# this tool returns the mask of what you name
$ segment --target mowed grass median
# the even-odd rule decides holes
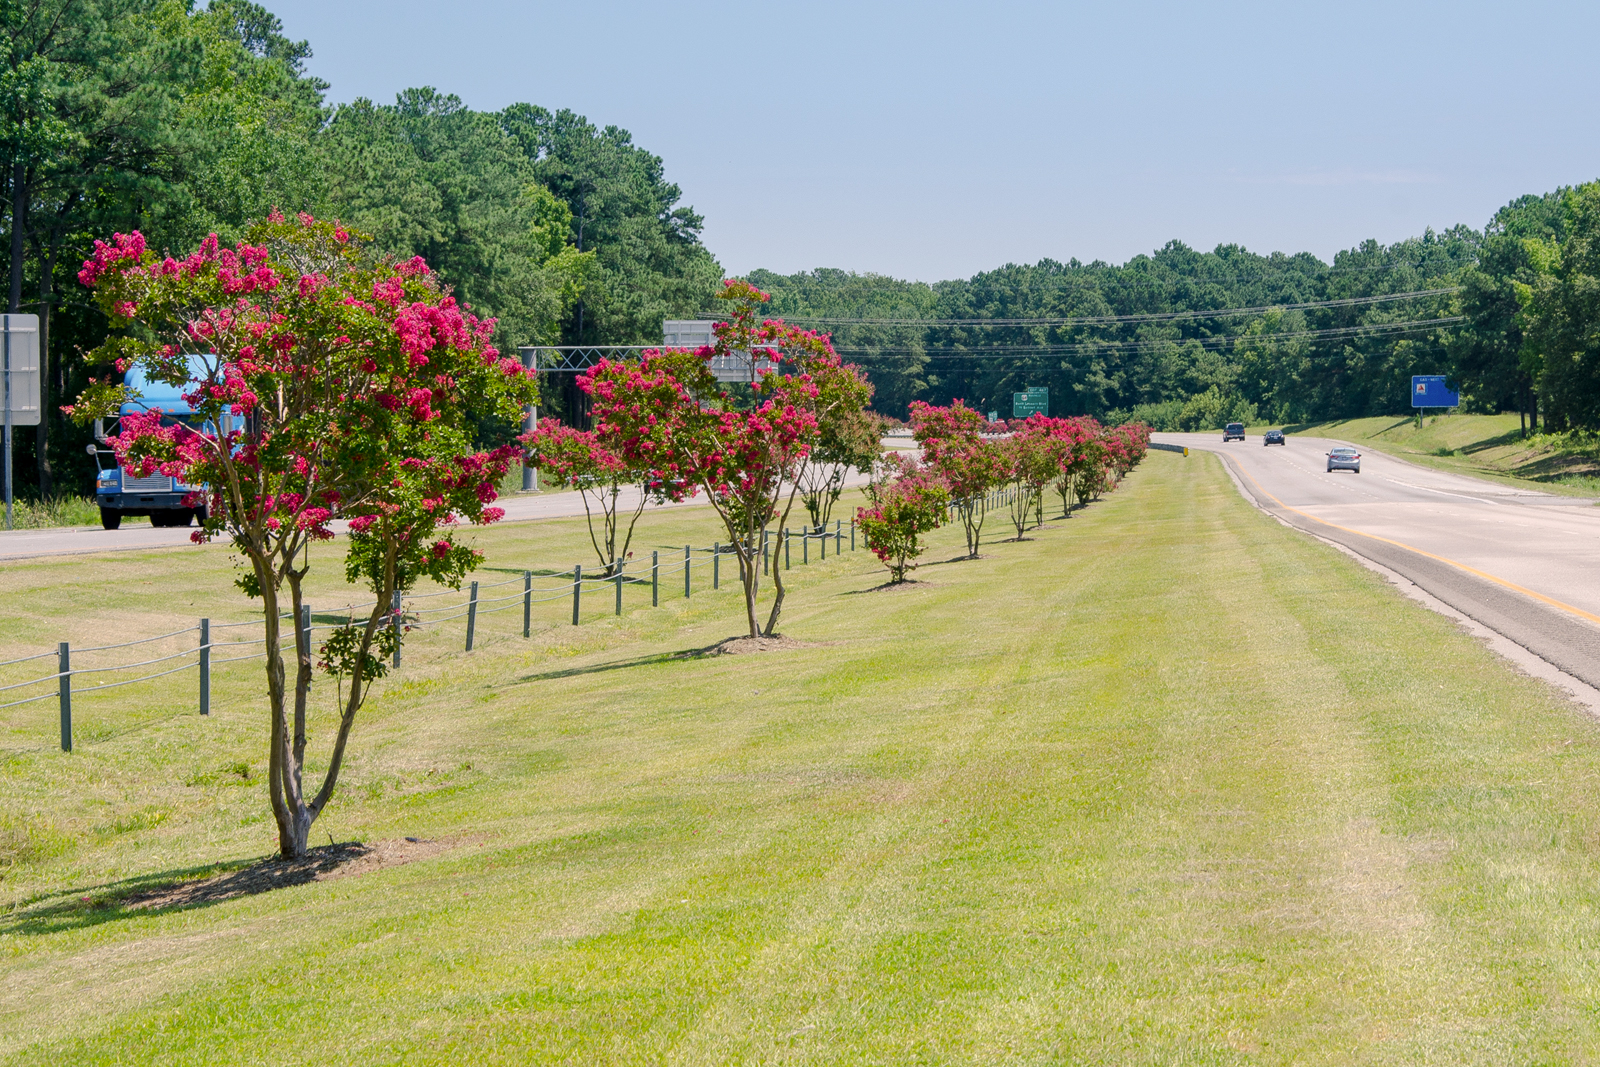
[[[1241,501],[1214,457],[1153,453],[1117,493],[1016,543],[990,543],[981,560],[924,565],[907,588],[877,589],[885,573],[865,552],[798,571],[783,631],[804,647],[734,656],[673,656],[739,632],[740,606],[733,592],[635,609],[622,621],[425,657],[383,688],[357,731],[351,781],[324,821],[338,840],[424,838],[443,850],[405,865],[190,908],[130,909],[118,893],[272,849],[260,776],[227,781],[231,761],[261,762],[262,713],[236,709],[205,723],[165,720],[72,755],[27,752],[8,759],[3,793],[38,821],[51,795],[76,812],[70,786],[98,790],[108,813],[52,822],[60,846],[11,867],[12,906],[0,916],[0,1062],[68,1064],[983,1063],[1246,1064],[1588,1063],[1600,1047],[1600,732],[1590,718],[1333,550],[1282,527]],[[939,532],[928,561],[957,554],[958,528]]]

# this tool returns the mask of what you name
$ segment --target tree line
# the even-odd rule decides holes
[[[1517,199],[1499,210],[1481,232],[1463,225],[1386,245],[1369,240],[1324,262],[1307,253],[1259,255],[1232,244],[1202,253],[1177,242],[1122,264],[1040,261],[933,284],[827,269],[788,275],[756,270],[749,279],[772,294],[774,312],[831,330],[839,353],[864,367],[875,384],[879,409],[904,419],[916,400],[943,405],[957,399],[1009,417],[1011,392],[1047,385],[1054,413],[1093,415],[1111,423],[1137,420],[1161,429],[1210,429],[1234,420],[1284,423],[1408,413],[1411,375],[1444,373],[1461,392],[1465,411],[1519,411],[1529,430],[1600,430],[1600,182]]]
[[[329,85],[305,72],[311,45],[284,37],[279,19],[251,0],[215,0],[200,11],[170,0],[0,0],[0,140],[4,153],[6,310],[39,314],[45,342],[45,419],[36,434],[17,433],[19,488],[39,491],[79,491],[90,473],[82,450],[88,436],[57,411],[88,384],[78,353],[101,344],[109,324],[74,278],[97,236],[140,230],[154,249],[192,248],[213,231],[225,245],[273,210],[339,219],[402,258],[420,254],[476,315],[498,319],[496,343],[505,351],[527,343],[635,343],[659,341],[661,319],[706,307],[723,271],[699,239],[703,222],[666,178],[662,162],[615,126],[598,127],[574,112],[518,103],[499,112],[478,112],[434,88],[409,88],[391,104],[362,99],[335,107],[325,100]],[[509,435],[511,427],[480,427],[480,433]]]

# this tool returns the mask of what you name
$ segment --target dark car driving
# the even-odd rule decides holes
[[[1282,430],[1272,429],[1265,432],[1263,439],[1264,446],[1276,444],[1281,445],[1285,445],[1285,436]]]
[[[1245,441],[1245,428],[1243,424],[1238,422],[1233,422],[1226,425],[1223,434],[1223,438],[1224,442],[1236,439],[1240,441]]]

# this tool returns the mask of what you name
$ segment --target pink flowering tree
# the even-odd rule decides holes
[[[912,463],[900,466],[901,474],[892,481],[872,487],[869,503],[857,510],[857,520],[866,538],[866,546],[890,569],[890,584],[902,583],[924,550],[923,536],[942,525],[950,502],[949,489],[940,476],[929,468]]]
[[[195,540],[225,535],[246,563],[239,587],[263,603],[269,726],[269,791],[283,856],[305,855],[311,826],[333,795],[353,722],[393,640],[390,601],[424,575],[454,585],[477,563],[477,554],[454,539],[457,521],[493,522],[497,482],[521,452],[514,446],[487,452],[473,448],[469,429],[476,415],[514,419],[537,388],[518,360],[502,358],[491,343],[494,324],[466,314],[418,258],[399,263],[376,256],[340,226],[303,215],[291,222],[274,213],[234,248],[222,248],[213,235],[184,260],[153,255],[138,233],[98,243],[79,276],[118,332],[89,358],[125,370],[138,365],[149,380],[182,386],[195,417],[183,424],[162,426],[159,417],[124,417],[112,442],[120,462],[136,473],[164,472],[205,488],[206,519]],[[377,599],[365,621],[336,631],[318,651],[296,625],[292,682],[280,647],[283,609],[300,618],[307,543],[332,538],[335,514],[349,521],[348,579],[365,582]],[[339,677],[340,722],[320,785],[312,792],[304,781],[308,705],[316,666]],[[114,413],[129,394],[114,376],[92,384],[70,411],[81,421]]]
[[[1091,416],[1052,419],[1051,434],[1055,444],[1056,473],[1053,486],[1062,500],[1063,517],[1070,515],[1076,481],[1087,461],[1086,445],[1100,433],[1098,423]]]
[[[566,426],[553,419],[543,419],[533,433],[520,438],[528,448],[527,462],[539,468],[556,484],[579,490],[584,503],[589,534],[604,574],[610,577],[627,558],[635,526],[647,504],[683,499],[693,494],[694,487],[631,460],[606,437],[595,431],[582,431]],[[624,490],[637,487],[637,495],[625,495]]]
[[[969,558],[977,558],[988,505],[988,493],[1004,483],[1006,475],[1004,458],[995,443],[983,436],[994,428],[980,414],[958,400],[948,407],[937,407],[918,401],[912,402],[910,412],[914,438],[921,448],[924,460],[943,480],[962,519]]]
[[[823,359],[832,352],[826,338],[771,320],[758,321],[758,310],[768,296],[746,283],[730,279],[718,296],[729,307],[729,318],[715,326],[716,344],[697,350],[647,350],[639,361],[602,361],[578,381],[591,396],[595,431],[625,458],[705,493],[725,525],[738,560],[750,637],[775,634],[786,595],[780,568],[772,568],[774,599],[764,627],[757,620],[757,601],[765,536],[774,523],[784,526],[795,499],[799,474],[817,440],[819,387],[803,368],[805,359]],[[723,388],[710,369],[711,360],[746,359],[752,370],[738,391]],[[761,368],[789,364],[796,374]]]
[[[1018,540],[1023,538],[1031,514],[1042,524],[1042,501],[1044,487],[1056,477],[1060,469],[1060,448],[1052,433],[1055,420],[1036,414],[1023,421],[1015,421],[1010,424],[1011,434],[996,446],[1000,451],[1006,477],[1016,489],[1010,500],[1010,515]]]
[[[824,337],[821,351],[798,350],[793,361],[814,381],[819,392],[813,404],[818,420],[817,440],[800,472],[798,483],[801,502],[807,511],[813,532],[824,532],[851,470],[869,474],[880,455],[882,417],[866,409],[873,395],[873,387],[858,367],[842,363]]]

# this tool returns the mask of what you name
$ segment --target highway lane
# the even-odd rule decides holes
[[[1440,600],[1591,686],[1600,687],[1600,509],[1593,500],[1539,493],[1416,466],[1378,453],[1362,449],[1362,473],[1325,471],[1326,451],[1349,442],[1290,436],[1286,445],[1264,447],[1259,436],[1224,444],[1218,434],[1155,434],[1155,441],[1213,452],[1225,457],[1242,489],[1265,509],[1291,525],[1337,543],[1404,576]]]
[[[128,520],[117,531],[107,531],[97,527],[79,527],[0,531],[0,562],[33,558],[137,550],[176,549],[191,545],[190,535],[194,528],[153,528],[146,523]],[[505,522],[531,521],[584,515],[584,506],[579,492],[516,493],[502,498],[494,505],[505,509]],[[622,506],[630,507],[637,503],[639,491],[630,486],[622,492]],[[846,478],[846,488],[866,484],[866,476],[853,471]],[[681,503],[660,505],[669,508],[705,505],[705,498],[701,496]],[[345,523],[335,522],[332,529],[341,534],[345,531]]]

